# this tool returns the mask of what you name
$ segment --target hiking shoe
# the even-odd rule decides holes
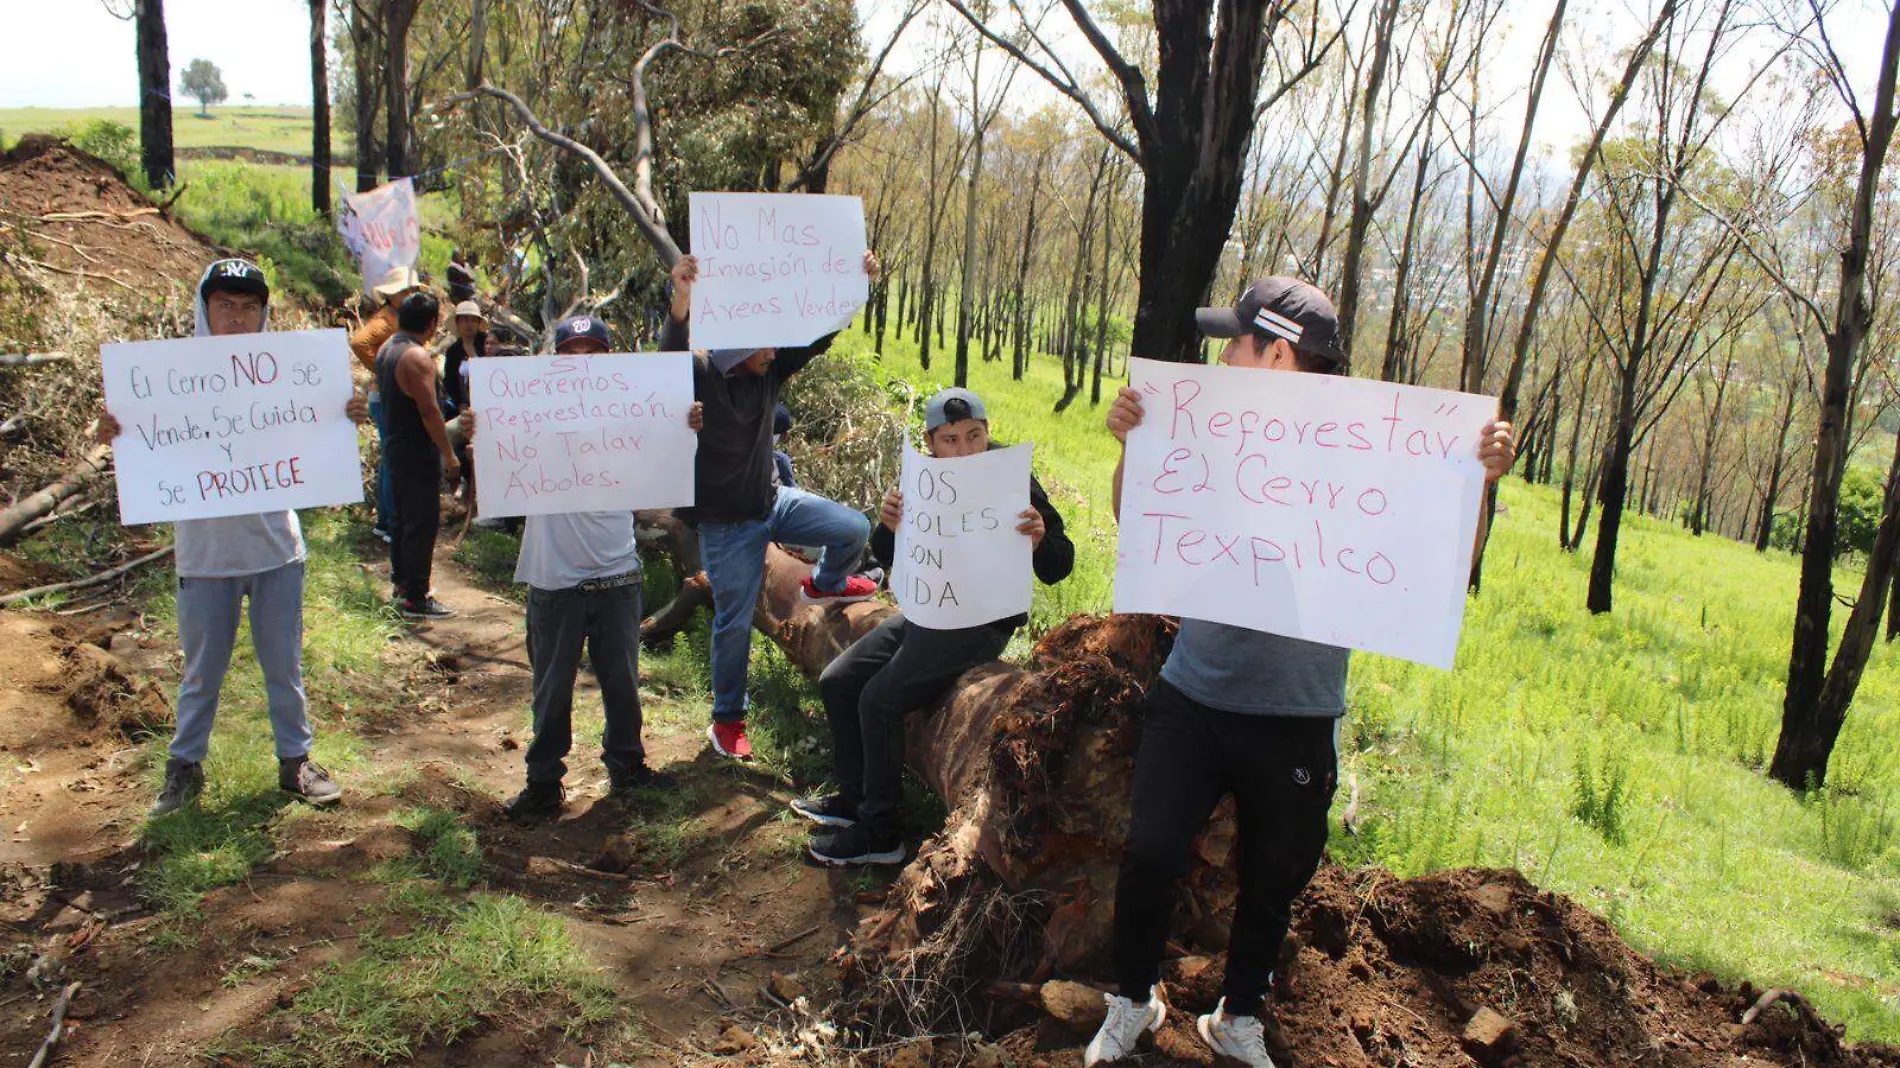
[[[428,597],[421,602],[402,602],[399,611],[404,618],[425,620],[450,618],[457,615],[457,611],[432,597]]]
[[[623,795],[637,789],[675,789],[679,784],[674,776],[651,769],[643,760],[636,763],[629,769],[608,768],[610,795]]]
[[[193,803],[202,792],[205,780],[201,764],[172,758],[167,761],[164,783],[158,796],[150,809],[150,815],[154,817],[165,815]]]
[[[1107,1005],[1107,1014],[1100,1028],[1085,1050],[1084,1067],[1120,1060],[1134,1051],[1138,1041],[1144,1033],[1158,1031],[1166,1017],[1166,1008],[1152,988],[1146,1004],[1137,1004],[1120,995],[1104,994]]]
[[[807,853],[817,862],[828,865],[841,866],[902,865],[905,857],[905,850],[902,840],[896,836],[878,837],[858,825],[815,838],[808,846]]]
[[[505,813],[510,819],[527,820],[558,814],[564,806],[564,789],[560,781],[540,782],[530,780],[522,791],[505,806]]]
[[[307,756],[280,760],[279,780],[281,789],[312,805],[322,805],[335,802],[343,795],[340,787],[328,771]]]
[[[752,756],[752,748],[747,736],[744,720],[727,722],[718,720],[708,727],[708,735],[714,749],[719,755],[738,760],[750,760]]]
[[[812,577],[808,576],[801,582],[801,602],[805,604],[842,604],[868,600],[875,596],[878,588],[876,582],[861,575],[854,575],[846,578],[841,588],[834,592],[819,591],[815,586]]]
[[[1230,1016],[1225,1013],[1225,1000],[1223,996],[1213,1013],[1200,1016],[1197,1021],[1197,1030],[1204,1042],[1218,1055],[1234,1059],[1251,1068],[1275,1068],[1266,1048],[1263,1024],[1257,1016]]]
[[[840,795],[833,794],[824,797],[795,799],[790,804],[791,811],[820,826],[835,828],[849,828],[856,824],[857,805],[847,801]]]

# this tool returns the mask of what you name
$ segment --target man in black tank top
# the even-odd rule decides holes
[[[459,466],[442,417],[435,364],[426,347],[440,320],[440,308],[435,296],[425,291],[406,296],[398,310],[398,332],[384,344],[376,359],[376,378],[384,406],[384,445],[395,508],[391,568],[397,606],[405,617],[415,619],[445,618],[456,613],[430,596],[433,551],[440,524],[440,488],[443,475],[459,476]]]

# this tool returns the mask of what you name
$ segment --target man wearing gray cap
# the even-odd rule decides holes
[[[1336,783],[1336,730],[1345,709],[1347,649],[1185,617],[1157,682],[1148,694],[1134,775],[1132,817],[1116,887],[1112,953],[1120,990],[1107,998],[1107,1016],[1085,1053],[1086,1067],[1129,1055],[1144,1032],[1159,1029],[1168,1009],[1155,993],[1178,881],[1189,869],[1191,844],[1224,794],[1235,795],[1239,884],[1221,1003],[1196,1023],[1200,1036],[1215,1052],[1255,1068],[1272,1068],[1259,1015],[1290,921],[1291,906],[1317,870],[1328,835],[1328,814]],[[1293,278],[1271,277],[1251,285],[1233,308],[1200,308],[1195,319],[1203,335],[1228,340],[1219,360],[1235,368],[1342,375],[1350,372],[1332,303],[1318,288]],[[1482,430],[1478,455],[1491,481],[1507,472],[1515,455],[1511,426],[1493,419]],[[1144,418],[1140,391],[1124,386],[1107,417],[1107,426],[1121,443]],[[1114,510],[1119,514],[1124,467],[1119,459],[1112,481]]]
[[[715,599],[711,657],[715,700],[707,736],[717,754],[742,761],[752,756],[745,727],[752,617],[762,584],[766,550],[771,541],[824,547],[817,569],[803,583],[806,602],[833,604],[866,600],[876,593],[876,583],[849,572],[861,555],[870,528],[864,516],[850,508],[778,481],[772,446],[774,415],[785,382],[831,346],[835,333],[804,347],[699,352],[694,354],[695,398],[704,405],[704,424],[697,456],[695,505],[681,514],[699,527],[703,565]],[[673,269],[674,294],[670,316],[659,341],[662,351],[688,350],[688,321],[698,260],[686,255]],[[867,250],[863,267],[874,282],[879,271],[876,258]]]
[[[794,801],[791,808],[803,817],[833,831],[812,841],[807,852],[818,862],[836,865],[894,865],[903,863],[905,851],[897,825],[906,714],[935,700],[969,669],[997,659],[1028,616],[1020,615],[985,624],[950,630],[925,628],[895,614],[832,661],[818,680],[833,738],[835,795]],[[978,394],[954,387],[934,395],[926,405],[925,442],[931,456],[941,459],[971,456],[999,447],[990,440],[987,410]],[[1061,517],[1033,475],[1029,486],[1030,508],[1020,513],[1017,531],[1031,540],[1033,571],[1043,583],[1052,585],[1070,575],[1075,553]],[[889,570],[895,555],[895,533],[903,518],[903,494],[894,486],[885,496],[869,547],[880,565]]]

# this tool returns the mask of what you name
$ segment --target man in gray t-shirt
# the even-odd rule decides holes
[[[1239,886],[1221,1005],[1198,1021],[1198,1033],[1215,1052],[1256,1068],[1272,1068],[1258,1015],[1290,920],[1290,907],[1318,868],[1327,837],[1329,809],[1336,783],[1335,728],[1344,712],[1348,651],[1342,648],[1185,617],[1158,683],[1148,697],[1133,784],[1132,816],[1116,890],[1112,952],[1120,991],[1108,997],[1107,1017],[1085,1053],[1085,1066],[1114,1061],[1130,1053],[1143,1032],[1159,1028],[1167,1009],[1155,994],[1177,882],[1189,868],[1191,844],[1224,794],[1235,795]],[[1231,367],[1341,375],[1350,371],[1332,304],[1316,287],[1288,277],[1256,282],[1233,308],[1200,309],[1196,323],[1207,336],[1229,339],[1220,360]],[[1491,481],[1507,472],[1515,455],[1511,426],[1492,420],[1480,435],[1479,456]],[[1143,420],[1141,393],[1123,387],[1106,420],[1119,441]],[[1114,507],[1119,515],[1123,468],[1118,460],[1113,482]]]

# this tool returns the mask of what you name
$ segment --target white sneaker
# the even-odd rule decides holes
[[[1143,1032],[1157,1031],[1165,1020],[1167,1009],[1151,988],[1149,1002],[1139,1005],[1120,995],[1104,994],[1107,1005],[1107,1016],[1085,1051],[1084,1068],[1121,1059],[1133,1052]]]
[[[1263,1023],[1255,1016],[1230,1016],[1225,1013],[1225,1002],[1223,997],[1212,1014],[1200,1016],[1197,1021],[1197,1030],[1201,1038],[1216,1054],[1236,1060],[1252,1068],[1274,1068],[1274,1064],[1266,1048]]]

